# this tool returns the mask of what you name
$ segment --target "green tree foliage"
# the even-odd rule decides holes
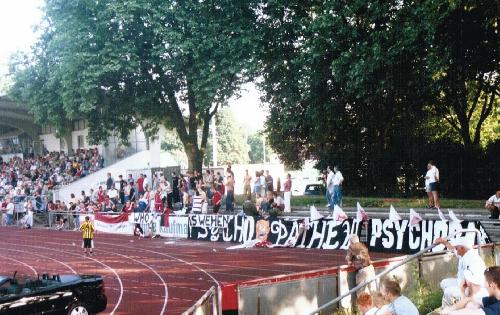
[[[428,159],[435,159],[449,168],[443,173],[449,175],[449,186],[469,182],[471,177],[457,173],[466,168],[460,164],[467,160],[463,151],[466,141],[457,144],[456,139],[464,139],[462,127],[480,141],[482,126],[494,110],[498,84],[493,81],[498,79],[498,44],[492,36],[494,16],[498,16],[498,6],[485,1],[343,1],[277,1],[269,1],[263,6],[259,21],[264,36],[261,54],[263,83],[259,86],[265,93],[264,99],[270,106],[270,114],[266,130],[273,148],[287,164],[299,166],[307,159],[317,159],[321,168],[329,164],[339,164],[346,175],[346,184],[353,193],[388,195],[397,191],[405,193],[414,191]],[[443,126],[443,120],[451,120],[458,119],[458,134]],[[443,75],[451,69],[459,69],[460,76]],[[447,108],[448,114],[437,112],[437,108]],[[436,131],[440,131],[441,139],[436,140]],[[466,23],[475,24],[468,31]],[[460,42],[464,42],[464,48],[459,50]],[[475,38],[471,30],[480,35]],[[477,119],[473,127],[469,123]],[[462,118],[464,109],[469,109]]]
[[[250,148],[249,154],[250,162],[254,164],[257,163],[265,163],[264,158],[264,145],[265,147],[265,155],[267,162],[273,153],[274,154],[268,142],[270,141],[264,140],[265,135],[261,132],[256,132],[256,133],[249,135],[247,142]]]
[[[250,148],[247,142],[247,138],[245,130],[237,121],[231,109],[227,108],[219,111],[216,116],[217,152],[218,165],[224,165],[229,163],[236,164],[244,164],[249,162],[249,152]],[[208,165],[213,165],[212,146],[212,137],[210,134],[208,143],[205,164]]]
[[[255,63],[253,59],[256,37],[254,12],[251,1],[195,1],[128,0],[124,1],[48,0],[45,7],[45,18],[42,24],[43,35],[32,51],[32,58],[13,65],[15,72],[15,84],[11,93],[15,99],[27,103],[39,122],[50,124],[61,130],[67,127],[66,121],[77,117],[86,118],[89,122],[89,138],[91,142],[103,142],[113,133],[125,138],[131,130],[141,123],[149,134],[154,134],[159,124],[175,129],[187,154],[189,168],[200,168],[207,143],[210,120],[235,92],[242,83],[248,81]]]

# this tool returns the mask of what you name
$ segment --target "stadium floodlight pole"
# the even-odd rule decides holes
[[[338,297],[325,304],[321,306],[317,309],[308,314],[310,315],[315,315],[338,302],[348,296],[356,292],[367,285],[374,281],[379,279],[387,274],[392,271],[420,256],[439,245],[434,243],[433,244],[412,255],[409,256],[402,261],[378,274],[374,278],[367,280],[356,286],[352,289]],[[457,235],[457,234],[473,232],[476,233],[476,237],[478,245],[478,250],[480,254],[480,231],[476,229],[461,229],[450,235],[445,239],[449,240]]]

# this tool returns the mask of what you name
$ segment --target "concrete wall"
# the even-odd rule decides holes
[[[60,139],[55,136],[55,134],[44,134],[39,137],[43,142],[43,146],[49,151],[61,151]]]

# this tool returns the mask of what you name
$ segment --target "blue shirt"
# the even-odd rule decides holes
[[[389,306],[390,311],[395,315],[419,315],[418,309],[416,307],[407,297],[404,296],[400,296],[392,302]]]
[[[498,300],[494,297],[485,297],[482,299],[483,307],[483,311],[484,311],[486,315],[499,315],[500,313],[500,300]]]

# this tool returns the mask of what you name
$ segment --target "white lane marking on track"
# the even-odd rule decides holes
[[[52,258],[48,256],[31,252],[24,251],[20,250],[12,249],[4,247],[0,248],[0,249],[4,250],[20,252],[45,258],[56,262],[61,264],[69,269],[73,274],[77,274],[77,273],[72,267],[65,263],[59,260]]]
[[[36,270],[33,266],[18,260],[13,258],[1,255],[0,256],[6,259],[11,260],[18,263],[23,265],[32,270],[35,276],[39,275],[38,274]]]
[[[162,283],[164,287],[164,300],[162,309],[159,315],[163,315],[165,311],[168,301],[168,290],[167,285],[164,280],[162,276],[153,268],[149,265],[141,261],[123,254],[115,253],[111,253],[113,254],[121,256],[134,261],[146,267],[152,271],[160,280]],[[102,252],[106,252],[108,251],[102,250],[95,250],[98,251]],[[145,294],[147,293],[143,293],[141,294]]]
[[[86,257],[82,255],[67,251],[52,248],[41,246],[30,245],[20,244],[15,244],[18,246],[24,246],[29,247],[46,249],[60,252],[78,256],[82,256],[82,257],[90,259],[100,264],[108,269],[113,273],[115,274],[117,280],[118,280],[120,287],[120,292],[118,300],[115,306],[111,312],[110,311],[110,315],[113,315],[122,301],[123,293],[123,284],[121,279],[115,269],[100,261],[94,258],[90,257]]]

